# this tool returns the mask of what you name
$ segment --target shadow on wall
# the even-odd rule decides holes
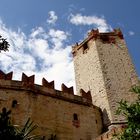
[[[110,120],[106,109],[104,109],[102,113],[102,117],[103,125],[103,132],[104,132],[108,131],[108,127],[110,123],[111,125],[111,121]]]

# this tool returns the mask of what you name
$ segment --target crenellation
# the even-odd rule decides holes
[[[97,38],[97,37],[99,34],[99,30],[97,28],[96,30],[92,29],[88,34],[88,37],[93,38]]]
[[[93,140],[112,140],[113,136],[116,136],[114,135],[118,134],[123,131],[126,126],[127,125],[123,124],[121,125],[117,125],[109,129],[110,130],[102,134],[98,137]]]
[[[86,92],[82,89],[80,89],[80,92],[83,98],[88,99],[86,100],[92,103],[92,99],[91,92],[90,91]]]
[[[35,75],[29,76],[29,78],[26,74],[22,73],[22,78],[23,86],[28,87],[33,87],[34,85],[34,83]]]
[[[23,126],[28,118],[29,117],[39,126],[35,133],[46,137],[46,140],[52,134],[56,134],[58,139],[63,140],[67,139],[70,140],[76,140],[80,138],[83,139],[87,139],[87,132],[90,137],[94,137],[98,136],[101,132],[101,126],[102,128],[101,121],[100,112],[99,108],[95,106],[90,102],[90,103],[81,96],[76,95],[54,89],[52,88],[34,84],[33,89],[31,86],[27,87],[23,85],[23,81],[10,80],[0,79],[0,105],[1,103],[0,110],[4,107],[12,110],[12,122],[17,125]],[[95,119],[98,120],[98,123],[95,122]],[[16,102],[16,105],[12,104]]]
[[[13,72],[10,72],[6,74],[2,71],[0,69],[0,79],[8,80],[12,80],[12,78]]]
[[[124,40],[124,39],[123,35],[120,29],[114,29],[114,31],[106,33],[99,33],[99,32],[98,28],[97,30],[92,29],[88,34],[88,36],[84,41],[80,43],[76,43],[76,45],[72,47],[72,53],[74,57],[75,57],[80,48],[84,47],[84,44],[86,44],[91,40],[95,41],[96,40],[98,39],[99,40],[103,43],[118,44],[116,43],[118,39],[123,40]]]
[[[62,84],[61,87],[62,92],[63,92],[66,93],[64,92],[74,95],[74,92],[73,87],[68,88],[65,84]]]
[[[29,77],[25,74],[23,72],[22,77],[22,81],[11,80],[7,79],[1,79],[0,82],[0,88],[5,89],[10,89],[15,90],[22,91],[22,90],[31,92],[35,94],[36,95],[44,95],[48,96],[62,100],[63,100],[79,104],[87,105],[89,106],[93,104],[90,102],[89,101],[89,97],[88,92],[87,95],[88,95],[87,100],[85,96],[80,96],[74,95],[73,87],[68,88],[66,85],[62,84],[62,91],[61,91],[54,89],[54,81],[53,81],[49,83],[44,77],[42,80],[42,85],[40,85],[34,84],[35,75],[33,75]],[[4,75],[4,74],[1,70],[2,75]],[[11,74],[10,72],[9,74]],[[13,72],[12,73],[13,75]],[[12,80],[12,77],[11,78]]]
[[[42,80],[42,86],[43,86],[54,89],[55,85],[54,86],[54,81],[48,82],[44,77]]]
[[[115,113],[118,106],[118,103],[122,98],[130,102],[134,102],[137,97],[130,92],[131,87],[138,84],[139,82],[134,66],[129,55],[123,35],[120,29],[115,29],[111,32],[104,33],[100,33],[98,29],[96,30],[92,29],[85,40],[80,43],[76,43],[72,48],[72,52],[74,61],[76,87],[77,95],[74,95],[73,87],[67,87],[63,82],[61,86],[61,90],[56,90],[55,87],[54,81],[48,82],[44,77],[42,80],[42,85],[38,85],[34,83],[36,75],[28,76],[22,72],[22,76],[21,81],[12,80],[13,72],[6,74],[0,70],[0,110],[4,107],[12,110],[12,121],[17,125],[24,125],[29,116],[40,128],[34,133],[44,136],[48,139],[50,134],[55,134],[59,140],[96,140],[111,140],[112,135],[123,130],[126,124],[126,120],[124,116],[118,115]]]

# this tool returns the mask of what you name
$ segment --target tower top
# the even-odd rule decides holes
[[[76,43],[72,48],[72,52],[73,54],[83,46],[85,45],[83,44],[85,44],[92,39],[96,40],[99,39],[104,43],[114,43],[115,45],[115,38],[117,37],[121,39],[125,39],[123,37],[123,35],[119,27],[118,29],[114,29],[112,32],[108,32],[102,33],[104,32],[99,32],[99,31],[97,28],[96,30],[94,29],[91,30],[88,34],[86,39],[80,43]]]

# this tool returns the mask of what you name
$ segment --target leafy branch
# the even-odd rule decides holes
[[[7,39],[4,39],[0,34],[0,52],[3,51],[8,51],[10,44],[5,40]]]

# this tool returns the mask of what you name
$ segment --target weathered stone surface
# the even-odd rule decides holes
[[[104,123],[107,126],[113,123],[121,122],[125,121],[123,117],[121,116],[117,116],[115,115],[115,111],[117,108],[117,102],[121,100],[122,98],[127,100],[130,101],[134,101],[135,99],[131,93],[130,95],[129,90],[130,90],[132,85],[134,85],[138,83],[138,78],[136,74],[135,70],[127,49],[126,44],[123,38],[122,32],[118,29],[113,32],[105,33],[98,33],[100,32],[94,30],[89,33],[89,37],[82,42],[83,43],[76,45],[78,46],[73,47],[73,52],[75,53],[74,58],[75,75],[76,83],[76,89],[78,94],[81,88],[82,89],[86,92],[90,90],[91,92],[93,104],[94,104],[102,108]],[[86,50],[83,44],[87,44]]]
[[[60,98],[53,98],[53,97],[41,94],[38,91],[38,94],[34,94],[32,91],[17,89],[14,87],[16,89],[11,89],[9,84],[9,87],[5,88],[0,88],[0,104],[1,104],[0,108],[1,110],[4,106],[5,107],[12,110],[12,121],[17,125],[24,125],[27,120],[29,116],[34,122],[34,123],[38,125],[38,128],[35,133],[37,134],[41,134],[42,136],[46,136],[46,138],[52,134],[56,134],[58,139],[59,140],[74,140],[81,139],[85,140],[89,138],[87,137],[93,138],[97,137],[101,132],[102,126],[101,119],[101,115],[99,110],[97,107],[89,106],[82,104],[78,104],[74,102],[70,102],[63,100]],[[13,101],[17,101],[16,107],[12,105]],[[74,114],[77,114],[77,118],[75,121]]]
[[[134,95],[129,93],[131,86],[138,83],[138,79],[124,40],[122,32],[118,29],[112,32],[106,33],[101,33],[97,30],[93,30],[89,33],[87,38],[81,43],[77,43],[73,48],[72,52],[74,57],[75,73],[77,90],[78,95],[74,95],[73,91],[73,87],[68,88],[66,85],[62,84],[61,91],[54,89],[54,81],[50,82],[43,78],[42,81],[42,85],[38,85],[34,84],[34,75],[29,77],[23,73],[21,81],[16,81],[12,80],[12,73],[6,74],[0,71],[0,110],[4,107],[8,108],[12,110],[12,120],[15,124],[19,125],[23,125],[29,117],[39,126],[35,133],[46,137],[46,140],[52,134],[56,134],[58,140],[107,140],[111,139],[113,134],[118,130],[118,127],[114,128],[115,125],[121,124],[125,124],[125,119],[121,116],[116,116],[115,112],[117,108],[117,102],[121,100],[122,98],[132,102],[136,99]],[[103,126],[102,122],[109,128],[108,132],[101,134]]]

